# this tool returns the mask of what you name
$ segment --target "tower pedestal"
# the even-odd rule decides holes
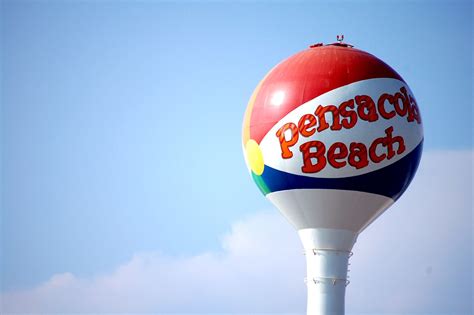
[[[307,265],[307,276],[306,280],[308,296],[307,303],[307,315],[344,315],[345,309],[345,290],[349,282],[347,274],[348,270],[348,260],[352,254],[351,250],[356,240],[357,235],[351,231],[331,229],[304,229],[298,231],[304,247]]]

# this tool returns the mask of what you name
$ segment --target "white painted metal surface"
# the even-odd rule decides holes
[[[272,192],[266,196],[281,212],[294,227],[298,230],[312,228],[324,228],[344,230],[348,230],[355,233],[359,233],[380,214],[393,204],[393,199],[381,195],[357,191],[326,189],[295,189]]]
[[[351,255],[351,250],[356,240],[357,234],[347,230],[325,229],[305,229],[297,231],[303,244],[307,265],[307,274],[306,281],[308,297],[307,300],[307,315],[343,315],[345,311],[345,289],[349,282],[347,273],[348,271],[348,261]]]

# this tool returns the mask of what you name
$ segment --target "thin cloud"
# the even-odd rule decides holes
[[[204,313],[217,312],[253,313],[262,312],[305,312],[306,290],[303,280],[305,273],[305,264],[297,234],[276,210],[256,214],[232,225],[231,232],[222,238],[222,250],[189,257],[172,257],[153,252],[136,254],[132,259],[109,273],[95,277],[81,278],[69,273],[54,275],[46,282],[30,290],[2,293],[2,313],[42,313],[159,312]],[[354,250],[350,271],[351,283],[348,287],[346,303],[348,313],[374,312],[381,313],[470,313],[472,296],[472,169],[473,151],[460,152],[431,152],[425,154],[419,171],[407,193],[360,236]]]

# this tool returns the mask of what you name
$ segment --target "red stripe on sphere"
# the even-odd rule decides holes
[[[353,48],[329,45],[320,47],[311,48],[298,53],[285,60],[275,67],[267,76],[256,98],[250,120],[250,138],[259,143],[272,127],[287,114],[303,104],[325,93],[342,86],[359,81],[376,78],[393,78],[403,81],[396,71],[379,59],[369,53]],[[276,106],[271,104],[271,100],[275,92],[284,92],[285,94],[280,105]]]

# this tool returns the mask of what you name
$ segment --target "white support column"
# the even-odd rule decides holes
[[[324,229],[306,229],[298,231],[304,247],[307,265],[307,276],[306,281],[308,293],[307,310],[307,315],[344,315],[345,307],[345,288],[349,282],[347,277],[348,263],[352,247],[355,242],[357,235],[352,232],[344,230]]]
[[[344,315],[345,295],[345,288],[348,283],[347,274],[348,260],[351,252],[316,249],[313,251],[306,251],[307,271],[307,276],[306,280],[308,293],[307,310],[307,315]]]

